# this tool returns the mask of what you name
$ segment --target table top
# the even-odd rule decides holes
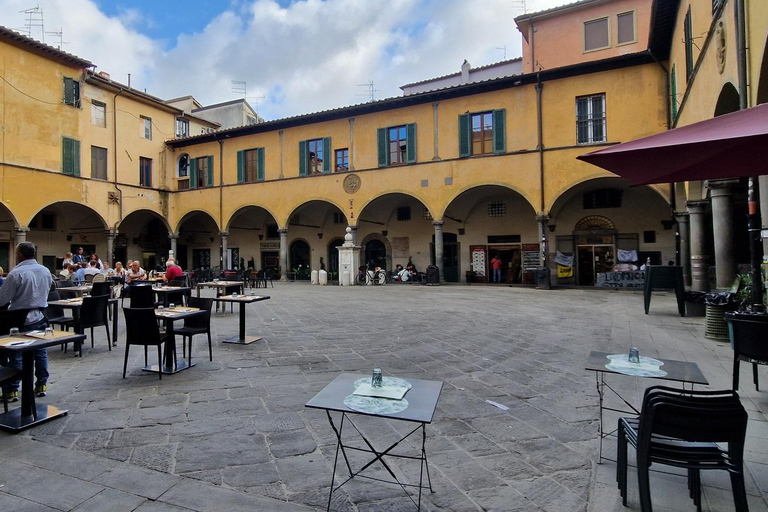
[[[667,374],[662,377],[647,377],[657,379],[706,385],[710,384],[702,373],[696,363],[666,359],[656,358],[665,364],[661,367]],[[612,354],[606,352],[592,351],[590,355],[585,369],[590,371],[603,372],[617,374],[622,373],[607,369],[605,365],[611,361],[606,357]]]
[[[240,286],[244,285],[242,281],[221,281],[215,282],[211,281],[209,282],[203,282],[197,283],[197,288],[204,287],[221,287]]]
[[[246,295],[237,295],[236,297],[232,295],[225,295],[214,298],[213,300],[219,302],[242,302],[249,303],[261,301],[270,299],[270,296]]]
[[[92,285],[88,284],[89,285],[80,285],[68,287],[63,287],[55,289],[60,293],[63,292],[90,292],[92,289]]]
[[[173,320],[176,319],[182,319],[204,314],[206,311],[196,308],[179,306],[179,307],[159,309],[155,309],[155,313],[156,317],[160,318]]]
[[[48,301],[48,306],[55,306],[67,308],[75,308],[82,307],[83,301],[83,297],[76,297],[78,298],[56,300],[52,301]],[[117,298],[109,298],[108,301],[109,304],[117,304],[118,300]]]
[[[173,286],[164,286],[160,287],[154,287],[155,292],[158,293],[181,292],[191,291],[191,287]]]
[[[339,375],[305,405],[306,407],[348,413],[391,418],[422,423],[431,423],[443,385],[443,382],[414,379],[404,379],[412,384],[412,388],[406,393],[405,397],[409,405],[405,410],[391,414],[373,414],[356,411],[345,406],[343,402],[345,398],[354,392],[354,382],[359,379],[369,377],[365,375],[344,373]]]
[[[45,348],[47,347],[75,341],[82,341],[87,337],[83,334],[77,334],[66,331],[54,331],[52,335],[33,337],[23,333],[12,336],[8,335],[0,336],[0,349],[17,352],[21,352],[38,348]]]

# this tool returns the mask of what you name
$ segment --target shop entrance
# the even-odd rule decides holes
[[[598,273],[609,272],[613,269],[615,249],[614,244],[596,244],[594,245],[578,245],[577,249],[578,269],[578,284],[582,286],[593,286],[596,281],[596,277]]]
[[[386,247],[382,241],[378,240],[371,240],[365,244],[365,260],[364,264],[374,268],[377,267],[386,268]]]
[[[279,252],[265,251],[261,251],[261,265],[260,269],[265,269],[276,270],[279,266]]]

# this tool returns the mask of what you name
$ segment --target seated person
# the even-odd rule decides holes
[[[419,276],[418,272],[413,264],[407,266],[406,270],[408,271],[411,280],[419,280]]]
[[[85,282],[85,272],[84,274],[85,269],[89,266],[86,262],[81,262],[76,264],[77,268],[76,271],[77,283],[81,283]]]
[[[182,277],[183,272],[181,267],[175,264],[175,260],[173,258],[169,258],[166,262],[166,271],[163,276],[164,281],[168,283],[174,280],[179,279]]]
[[[98,267],[98,261],[93,259],[88,263],[88,265],[83,271],[84,276],[100,274],[101,272],[99,268]]]
[[[138,260],[132,262],[131,266],[126,275],[126,283],[131,284],[139,281],[143,281],[147,279],[147,275],[144,269],[141,268]]]
[[[395,271],[394,280],[401,281],[405,282],[410,280],[410,272],[401,265],[397,263]]]
[[[80,267],[76,264],[71,264],[62,272],[65,273],[65,280],[71,281],[76,284],[80,283],[77,273]]]

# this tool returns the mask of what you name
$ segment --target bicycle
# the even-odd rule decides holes
[[[389,277],[385,269],[369,270],[364,266],[359,269],[356,281],[358,285],[382,285],[389,282]]]

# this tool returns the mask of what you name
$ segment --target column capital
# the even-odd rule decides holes
[[[280,228],[279,230],[278,228],[278,233],[282,235],[289,233],[287,228]]]
[[[540,223],[544,223],[545,224],[549,222],[550,218],[551,217],[547,214],[543,214],[536,216],[536,221]]]
[[[433,222],[432,220],[432,225],[436,227],[437,228],[442,228],[443,224],[444,226],[444,221],[438,220],[434,220]]]
[[[733,187],[739,184],[739,179],[733,178],[727,178],[729,179],[705,180],[705,186],[711,190],[726,191],[730,193]]]
[[[678,223],[688,223],[690,219],[690,214],[687,212],[677,212],[673,214],[675,219]]]
[[[224,231],[220,232],[217,234],[221,237],[227,237],[229,233]]]
[[[179,235],[177,234],[169,234],[168,237],[170,239],[175,240],[179,238]]]
[[[687,201],[686,206],[689,214],[702,214],[708,206],[709,202],[705,200],[700,201]]]
[[[25,234],[30,231],[30,228],[28,227],[18,227],[14,229],[17,234]]]

